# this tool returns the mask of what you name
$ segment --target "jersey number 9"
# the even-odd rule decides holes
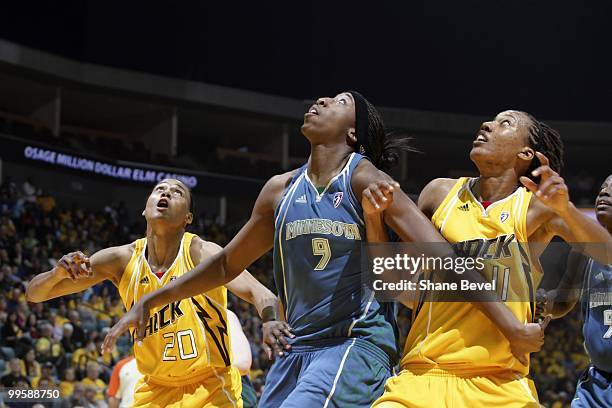
[[[322,256],[314,270],[324,270],[331,258],[331,250],[328,239],[324,238],[313,238],[312,241],[312,245],[313,255],[318,256]]]

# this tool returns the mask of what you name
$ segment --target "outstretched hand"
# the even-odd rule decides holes
[[[135,327],[135,341],[137,344],[141,344],[144,337],[146,325],[149,319],[149,308],[142,300],[137,303],[110,329],[105,338],[101,350],[102,354],[112,351],[118,338],[131,327]]]
[[[543,153],[537,152],[535,153],[541,164],[541,166],[532,171],[532,176],[536,177],[540,175],[540,183],[539,185],[529,178],[521,175],[520,180],[523,185],[535,194],[538,199],[558,214],[562,213],[568,209],[570,201],[568,188],[563,178],[549,166],[549,160]]]
[[[263,342],[262,346],[269,360],[273,360],[275,356],[281,356],[284,354],[283,349],[287,351],[291,350],[291,346],[287,340],[287,338],[293,338],[296,336],[291,332],[292,329],[287,322],[279,320],[271,320],[262,324],[263,338]]]
[[[552,316],[554,301],[549,297],[549,292],[542,288],[539,288],[536,293],[536,302],[535,315],[536,321],[542,322],[547,317]]]
[[[92,276],[92,271],[89,258],[80,251],[72,252],[65,255],[57,262],[56,269],[57,273],[62,274],[63,277],[68,278],[74,281]]]

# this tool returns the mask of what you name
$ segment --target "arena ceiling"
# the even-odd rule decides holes
[[[509,107],[530,111],[540,118],[560,120],[612,121],[608,95],[612,93],[611,58],[608,51],[611,28],[607,20],[612,8],[611,2],[530,1],[496,2],[481,0],[465,2],[424,0],[415,2],[319,2],[311,3],[279,2],[181,2],[156,5],[142,2],[62,2],[38,3],[35,7],[19,2],[6,7],[0,18],[0,37],[82,61],[296,98],[301,100],[329,94],[348,88],[358,88],[378,105],[444,112],[453,112],[488,116]]]

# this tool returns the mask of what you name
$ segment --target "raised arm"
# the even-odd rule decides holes
[[[526,187],[534,193],[535,199],[528,215],[528,236],[539,242],[548,243],[554,236],[558,236],[577,249],[604,264],[612,263],[612,237],[604,227],[576,208],[570,200],[568,188],[564,180],[560,175],[550,168],[548,158],[540,152],[535,152],[542,165],[532,172],[532,176],[540,176],[541,180],[539,185],[524,175],[520,180]]]
[[[449,244],[440,234],[427,217],[401,189],[394,189],[393,194],[393,199],[384,211],[383,221],[392,228],[401,238],[405,242],[437,243],[428,256],[439,256],[443,258],[449,256],[454,256],[454,252]],[[527,363],[526,354],[540,349],[543,342],[543,331],[539,324],[524,324],[519,321],[505,304],[491,294],[489,298],[481,299],[472,302],[504,335],[510,343],[513,353],[523,364]],[[439,205],[452,186],[448,179],[436,179],[422,191],[419,200],[431,215],[435,210],[435,206]],[[372,165],[366,162],[361,171],[359,166],[353,177],[353,188],[356,193],[360,187],[362,192],[377,181],[381,177],[378,170]],[[476,282],[484,280],[482,276],[474,271],[467,271],[462,277]],[[379,194],[370,192],[365,199],[379,197]],[[362,194],[357,197],[362,201]]]
[[[235,278],[226,284],[227,289],[243,300],[255,306],[262,321],[266,317],[267,321],[271,318],[277,319],[278,315],[278,308],[277,297],[267,288],[256,279],[245,269]],[[222,251],[221,247],[214,243],[205,241],[199,238],[195,238],[190,249],[192,259],[196,265]]]
[[[582,291],[585,274],[587,270],[589,258],[578,251],[572,249],[568,256],[565,272],[556,288],[550,290],[538,289],[536,313],[539,317],[550,316],[555,319],[563,317],[573,309],[580,298]]]
[[[53,269],[35,276],[26,286],[26,297],[27,301],[36,303],[82,291],[99,283],[106,279],[110,280],[118,287],[122,272],[130,258],[132,250],[130,245],[106,248],[97,252],[89,258],[79,251],[64,255]]]
[[[281,346],[288,350],[292,349],[285,337],[294,338],[290,327],[282,317],[279,310],[280,302],[277,296],[261,283],[246,270],[245,270],[231,281],[225,285],[227,289],[243,300],[255,306],[262,321],[262,331],[263,347],[270,360],[276,355],[281,356],[283,353]],[[192,243],[192,259],[197,263],[223,250],[219,245],[211,242],[207,242],[197,238],[196,245]],[[193,253],[195,251],[200,253]]]
[[[161,288],[144,296],[130,310],[109,332],[103,346],[104,350],[110,350],[119,335],[131,327],[136,327],[136,337],[139,341],[143,336],[150,309],[156,307],[200,294],[230,282],[255,261],[272,248],[274,236],[274,208],[286,185],[291,177],[291,172],[280,176],[276,176],[269,180],[260,192],[249,220],[224,249],[204,259],[192,270]]]

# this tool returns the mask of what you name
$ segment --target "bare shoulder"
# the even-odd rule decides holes
[[[451,190],[458,180],[459,179],[447,178],[437,178],[432,180],[424,187],[423,192],[427,191],[436,192],[442,192],[446,194]]]
[[[256,204],[271,208],[273,212],[280,200],[284,191],[289,185],[292,179],[299,170],[295,169],[288,172],[271,177],[264,186],[261,191]]]
[[[362,159],[357,165],[353,173],[353,178],[358,177],[382,177],[387,180],[394,180],[388,174],[381,170],[376,167],[370,160]]]
[[[356,197],[361,201],[361,195],[364,189],[368,187],[370,183],[375,182],[384,181],[391,182],[395,181],[393,178],[383,171],[374,166],[369,160],[361,160],[355,168],[351,177],[351,186]]]
[[[134,252],[135,248],[135,243],[128,244],[102,249],[91,256],[90,261],[94,273],[102,275],[106,278],[118,283]]]
[[[192,261],[196,264],[200,263],[205,258],[221,251],[222,247],[215,243],[211,241],[207,241],[196,235],[192,240],[190,246],[190,254]]]
[[[285,173],[276,175],[270,178],[266,184],[268,188],[276,190],[280,189],[281,191],[285,189],[289,184],[291,180],[295,175],[299,169],[295,169]]]
[[[117,264],[119,265],[123,264],[127,265],[133,254],[135,249],[135,243],[131,243],[123,245],[105,248],[95,253],[91,258],[92,265],[98,264],[101,265],[109,263]]]
[[[456,183],[458,179],[444,178],[437,178],[430,181],[423,189],[419,195],[418,204],[419,207],[430,219],[437,209]]]

